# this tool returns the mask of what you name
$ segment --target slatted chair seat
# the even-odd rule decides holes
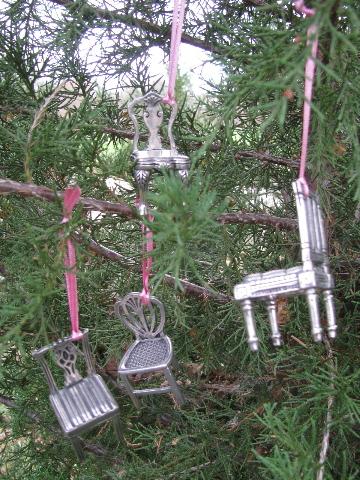
[[[91,354],[88,339],[88,330],[84,330],[81,337],[76,342],[70,337],[66,337],[54,343],[36,350],[31,354],[40,363],[48,383],[50,391],[50,402],[61,427],[64,435],[70,439],[79,459],[83,461],[84,453],[79,434],[111,418],[118,440],[123,440],[122,429],[119,414],[119,408],[103,379],[96,373]],[[64,375],[64,387],[59,389],[50,370],[46,357],[47,353],[53,353],[57,365],[63,369]],[[83,356],[85,361],[87,376],[83,378],[76,367],[77,355]]]
[[[118,373],[130,397],[137,408],[140,408],[139,396],[152,394],[173,393],[176,401],[179,405],[183,404],[184,400],[182,393],[177,384],[171,367],[175,362],[172,346],[170,338],[165,335],[163,331],[165,320],[165,311],[162,303],[154,297],[150,297],[150,302],[148,306],[141,303],[140,293],[134,292],[129,294],[115,304],[115,313],[131,331],[135,334],[136,338],[135,342],[131,345],[123,357],[119,364]],[[150,373],[151,372],[162,372],[168,382],[168,386],[151,388],[135,389],[129,380],[129,375],[136,374]]]
[[[261,300],[266,301],[272,334],[272,341],[275,346],[281,345],[281,336],[277,320],[276,303],[276,298],[280,296],[287,296],[301,294],[306,296],[309,307],[313,338],[317,342],[322,341],[322,329],[320,321],[318,298],[318,290],[323,294],[326,310],[328,326],[327,330],[330,338],[335,338],[337,329],[332,291],[334,287],[334,282],[329,270],[326,239],[323,219],[318,197],[313,192],[306,196],[303,192],[300,180],[293,182],[298,218],[301,247],[302,265],[289,268],[247,275],[242,282],[234,286],[234,297],[241,305],[245,319],[249,345],[252,351],[258,351],[258,341],[253,313],[252,300]]]
[[[304,292],[309,288],[332,289],[334,286],[332,276],[326,273],[321,269],[316,267],[311,271],[305,269],[302,265],[294,267],[288,269],[274,270],[265,273],[255,274],[251,274],[245,277],[242,284],[237,285],[235,296],[238,301],[250,297],[259,299],[265,299],[270,295],[276,295],[287,296],[296,293]]]
[[[66,436],[76,435],[80,432],[110,418],[119,413],[119,408],[117,404],[114,400],[104,381],[99,375],[95,374],[81,380],[73,384],[50,395],[50,401],[62,429]]]

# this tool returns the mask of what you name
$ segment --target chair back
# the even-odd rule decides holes
[[[302,261],[305,267],[313,265],[327,265],[328,260],[327,251],[327,242],[325,234],[324,222],[318,196],[314,192],[310,192],[306,197],[303,192],[303,187],[299,180],[292,183],[295,194],[301,246]]]
[[[115,304],[115,313],[131,331],[135,334],[136,338],[154,338],[163,335],[163,331],[165,320],[165,312],[163,304],[159,300],[152,296],[150,298],[150,302],[147,306],[141,303],[140,293],[132,292],[127,295]]]
[[[75,341],[70,337],[66,337],[32,352],[32,356],[40,363],[50,388],[51,394],[59,390],[51,372],[46,356],[46,353],[53,352],[56,364],[63,370],[64,376],[64,386],[68,386],[81,380],[82,377],[76,367],[76,362],[79,354],[84,357],[86,365],[87,375],[95,374],[95,369],[92,358],[88,338],[88,330],[82,330],[83,336]],[[74,345],[76,341],[78,345]]]
[[[138,120],[136,115],[135,108],[139,106],[143,108],[143,117],[144,123],[147,128],[149,133],[148,144],[147,150],[161,150],[162,148],[161,139],[159,131],[163,120],[163,110],[161,104],[163,97],[155,92],[151,91],[144,96],[136,98],[128,104],[128,112],[130,117],[134,124],[133,153],[138,151],[138,146],[140,133]],[[168,126],[168,138],[170,145],[170,149],[176,152],[176,147],[172,131],[172,127],[177,113],[177,106],[175,104],[170,106],[171,110]]]

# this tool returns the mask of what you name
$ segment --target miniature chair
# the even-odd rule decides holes
[[[162,96],[154,92],[149,92],[145,96],[137,98],[130,102],[128,106],[129,117],[133,120],[135,132],[133,141],[132,158],[135,163],[135,167],[134,176],[139,190],[140,204],[140,214],[146,214],[146,206],[144,200],[144,194],[147,189],[152,170],[156,170],[169,169],[178,172],[183,182],[186,182],[190,165],[190,161],[187,156],[179,154],[176,147],[172,131],[172,127],[177,113],[177,107],[176,103],[170,106],[171,112],[167,130],[170,149],[163,149],[159,132],[163,119],[163,111],[161,106]],[[138,144],[140,135],[138,121],[135,112],[136,106],[143,106],[143,119],[149,133],[147,149],[143,150],[138,150]]]
[[[246,324],[249,346],[252,351],[258,351],[258,341],[252,307],[252,300],[262,300],[266,302],[272,334],[273,345],[279,346],[282,342],[277,320],[276,307],[276,298],[279,296],[306,295],[312,327],[312,334],[315,342],[320,342],[322,338],[322,328],[320,322],[318,291],[323,293],[327,317],[327,330],[330,338],[336,338],[336,325],[335,310],[332,291],[334,287],[333,278],[329,271],[327,247],[323,219],[317,195],[311,192],[307,197],[303,193],[301,181],[294,181],[293,188],[295,194],[301,245],[301,254],[303,265],[287,269],[275,270],[264,273],[251,274],[245,277],[242,283],[236,285],[234,289],[235,300],[239,301],[242,308]]]
[[[71,337],[66,337],[54,343],[36,350],[31,354],[40,363],[50,388],[50,402],[65,436],[69,438],[80,461],[84,459],[84,453],[81,440],[78,434],[100,423],[112,418],[115,431],[118,439],[122,440],[122,431],[119,415],[119,408],[103,379],[96,373],[92,359],[88,339],[88,330],[82,330],[83,335],[77,342],[82,344],[82,350],[76,346]],[[46,353],[52,351],[54,355],[56,364],[64,370],[64,388],[58,389],[45,357]],[[78,354],[83,356],[86,364],[87,376],[83,379],[75,366]]]
[[[130,293],[115,304],[115,313],[123,322],[135,335],[136,339],[124,355],[119,365],[118,373],[130,397],[137,408],[141,406],[137,397],[150,394],[159,394],[172,392],[178,405],[184,404],[184,398],[178,386],[171,370],[171,364],[176,363],[173,354],[172,344],[170,338],[163,333],[165,318],[165,312],[163,304],[156,297],[151,296],[149,305],[142,305],[140,298],[140,293]],[[168,383],[168,386],[135,390],[130,382],[129,375],[156,372],[156,371],[163,372]]]

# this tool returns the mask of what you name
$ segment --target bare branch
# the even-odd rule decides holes
[[[36,185],[32,183],[26,183],[16,182],[9,179],[0,179],[0,194],[3,193],[8,194],[13,193],[28,197],[33,197],[50,202],[54,202],[63,198],[63,192],[56,192],[47,187]],[[79,203],[87,210],[93,210],[111,214],[116,214],[125,218],[131,219],[137,217],[136,209],[122,203],[116,202],[116,203],[103,200],[99,200],[88,197],[81,197]]]
[[[239,223],[246,224],[255,224],[263,226],[270,226],[283,229],[292,230],[296,228],[297,224],[296,220],[288,218],[283,218],[265,214],[238,212],[236,213],[227,213],[219,215],[216,219],[223,224],[235,224]],[[16,182],[6,178],[0,180],[0,192],[5,194],[14,193],[24,196],[33,197],[52,202],[63,198],[63,192],[55,192],[47,187],[37,185],[30,183],[26,183]],[[131,219],[137,217],[136,209],[131,207],[124,203],[113,202],[86,197],[81,197],[79,203],[87,210],[94,210],[109,214],[116,214],[124,218]]]
[[[279,217],[274,216],[266,214],[254,213],[237,212],[235,213],[225,213],[218,216],[217,219],[221,224],[234,224],[238,223],[245,224],[253,224],[265,226],[271,226],[277,229],[293,230],[297,229],[298,225],[297,220],[289,218]]]
[[[109,21],[119,22],[125,25],[138,28],[145,32],[160,35],[164,38],[170,38],[171,32],[170,25],[165,28],[153,23],[141,19],[137,19],[132,16],[121,14],[117,11],[113,11],[97,8],[87,4],[87,11],[92,14],[96,15],[99,18]],[[209,52],[218,53],[220,52],[219,48],[205,41],[183,33],[182,36],[182,42],[202,49]],[[69,9],[74,6],[75,2],[71,0],[48,0],[51,2]]]
[[[235,153],[235,159],[240,160],[244,158],[253,158],[268,163],[272,163],[285,166],[296,169],[298,169],[300,164],[298,160],[294,160],[281,157],[277,157],[266,153],[251,151],[239,151]]]
[[[203,287],[186,280],[182,279],[177,280],[170,275],[165,275],[164,279],[164,283],[174,288],[178,284],[183,290],[183,294],[193,296],[199,299],[204,300],[210,299],[215,300],[221,303],[227,303],[233,300],[231,296],[216,292],[208,288]],[[127,268],[132,267],[136,270],[140,271],[140,267],[135,260],[126,257],[102,245],[91,239],[85,239],[81,234],[77,233],[72,236],[77,242],[83,244],[91,251],[96,254],[127,267]]]

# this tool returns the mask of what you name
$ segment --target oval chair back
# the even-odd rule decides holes
[[[165,320],[165,312],[163,304],[159,300],[152,296],[150,298],[150,302],[147,306],[141,302],[140,293],[132,292],[127,295],[115,304],[115,314],[122,320],[126,327],[130,329],[134,333],[136,337],[141,339],[152,338],[163,335],[163,331]]]

